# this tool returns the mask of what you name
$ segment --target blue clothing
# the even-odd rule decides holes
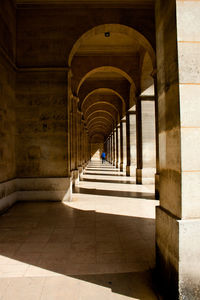
[[[102,154],[102,158],[105,159],[106,155],[104,151]]]

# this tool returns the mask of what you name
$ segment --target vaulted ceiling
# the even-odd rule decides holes
[[[72,68],[72,91],[79,99],[79,109],[83,112],[83,116],[91,138],[98,135],[98,140],[101,133],[105,140],[112,130],[119,124],[120,120],[124,117],[126,112],[133,104],[135,100],[130,103],[130,98],[131,88],[134,88],[134,94],[141,90],[142,85],[146,89],[145,82],[147,82],[147,86],[151,84],[153,78],[149,79],[152,69],[152,65],[150,57],[146,54],[147,52],[144,46],[137,37],[127,35],[120,27],[118,33],[113,24],[108,32],[96,32],[82,39],[76,52],[73,57],[71,66]],[[143,83],[141,86],[141,76],[143,76]],[[145,58],[145,67],[143,67],[144,56]]]

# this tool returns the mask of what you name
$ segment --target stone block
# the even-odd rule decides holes
[[[200,40],[199,35],[200,21],[199,16],[200,6],[200,2],[198,1],[176,1],[177,9],[177,26],[178,30],[177,31],[177,35],[178,41],[198,41]]]
[[[180,93],[180,102],[181,122],[181,126],[184,127],[200,127],[200,120],[199,115],[200,107],[200,103],[198,95],[200,94],[200,85],[182,85],[182,83],[179,87]]]
[[[180,83],[200,83],[200,54],[199,56],[200,50],[200,43],[194,43],[190,42],[186,43],[180,43],[179,41],[178,45],[179,61],[179,79]]]
[[[182,171],[199,171],[200,169],[200,160],[196,159],[199,157],[200,137],[200,128],[181,128],[181,154],[182,158],[181,163]]]
[[[156,236],[157,266],[157,271],[162,284],[164,299],[178,299],[182,300],[187,299],[200,299],[200,288],[199,290],[200,283],[199,272],[200,264],[199,260],[200,250],[200,219],[181,220],[177,219],[166,211],[159,207],[157,207],[156,216]]]
[[[189,218],[200,218],[200,203],[199,199],[200,183],[200,173],[199,171],[197,172],[182,172],[182,218],[188,219]]]

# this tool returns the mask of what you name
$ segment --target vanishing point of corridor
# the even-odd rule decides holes
[[[147,182],[143,185],[134,185],[134,178],[127,177],[107,162],[103,164],[99,161],[92,161],[85,170],[82,179],[74,190],[72,201],[63,203],[55,202],[33,202],[27,203],[19,202],[1,216],[0,223],[0,300],[37,300],[41,299],[52,300],[120,300],[124,299],[151,300],[157,299],[152,282],[152,272],[155,262],[155,207],[159,202],[154,200],[154,186]]]

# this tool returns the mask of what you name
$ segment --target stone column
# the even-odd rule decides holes
[[[109,161],[109,139],[108,137],[106,143],[105,141],[106,147],[106,160]]]
[[[156,263],[158,275],[165,294],[165,299],[200,299],[200,202],[199,198],[200,184],[200,120],[199,116],[200,106],[199,96],[200,92],[200,37],[199,33],[200,23],[199,13],[200,9],[200,1],[175,1],[157,0],[156,5],[156,26],[158,99],[159,123],[159,151],[160,173],[160,205],[157,209],[156,216]]]
[[[156,146],[155,125],[155,103],[154,98],[153,96],[151,101],[151,97],[146,96],[147,98],[141,102],[142,110],[142,134],[143,156],[143,178],[145,177],[154,182],[154,178],[156,171]]]
[[[121,150],[120,143],[121,137],[120,124],[117,126],[118,138],[118,164],[117,168],[120,168],[121,160]]]
[[[113,149],[112,145],[113,147],[112,140],[112,132],[110,135],[110,162],[112,165],[113,155],[113,150],[112,147]]]
[[[67,165],[66,180],[67,182],[68,180],[69,188],[65,190],[65,196],[63,200],[64,201],[71,201],[72,197],[72,188],[71,169],[71,100],[72,94],[71,87],[71,83],[72,73],[70,68],[67,73],[67,108],[66,106],[67,112],[67,120],[66,124],[67,138],[67,144],[66,153]]]
[[[78,135],[77,133],[78,137],[77,137],[78,139],[78,166],[79,176],[79,180],[83,179],[82,178],[83,169],[82,164],[82,112],[78,111],[78,127],[77,125],[78,131]]]
[[[127,112],[126,119],[126,134],[127,146],[127,161],[126,172],[126,176],[135,176],[136,170],[136,116],[135,105],[134,108],[130,111]]]
[[[84,122],[82,118],[81,123],[81,162],[83,169],[84,167]]]
[[[87,127],[85,127],[86,131],[85,129],[85,162],[87,166],[88,160],[88,150],[89,152],[88,145],[89,145],[88,138],[88,131]]]
[[[116,159],[115,164],[116,168],[120,167],[119,166],[119,150],[118,145],[119,147],[118,140],[118,129],[116,126],[115,131],[115,149],[116,147],[115,154]]]
[[[116,152],[114,151],[116,151],[115,144],[116,139],[115,134],[116,136],[116,131],[114,130],[112,134],[112,163],[114,167],[115,165],[115,163],[116,159],[115,161],[116,157],[115,156]]]
[[[84,141],[83,146],[84,144],[83,154],[84,168],[86,167],[86,153],[87,149],[86,140],[86,126],[84,122]]]
[[[109,139],[109,163],[111,163],[112,157],[111,152],[112,154],[112,147],[111,149],[112,145],[112,139],[110,134]]]
[[[127,153],[126,142],[126,121],[124,118],[122,121],[121,119],[120,126],[120,171],[122,171],[122,173],[125,169],[126,171],[126,163],[127,155],[126,151]]]
[[[72,100],[72,159],[73,157],[72,166],[72,175],[73,185],[79,184],[78,183],[79,179],[78,164],[78,103],[79,99],[77,97],[73,97]]]
[[[143,156],[142,137],[142,116],[141,105],[141,101],[140,97],[138,97],[136,103],[136,134],[137,152],[137,160],[136,179],[136,184],[142,184],[142,178],[143,160]]]
[[[73,148],[74,144],[73,143],[73,112],[71,107],[70,116],[70,123],[69,121],[70,125],[70,169],[71,173],[74,168],[74,153]]]
[[[107,142],[107,160],[109,163],[110,159],[110,137],[108,137]]]
[[[107,144],[107,160],[109,163],[110,159],[110,137],[108,137]]]
[[[158,199],[160,198],[159,193],[159,177],[160,173],[159,160],[159,120],[158,103],[158,99],[157,82],[157,72],[155,69],[152,75],[154,79],[154,85],[155,103],[155,129],[156,147],[156,166],[155,183],[155,195],[156,199]]]

